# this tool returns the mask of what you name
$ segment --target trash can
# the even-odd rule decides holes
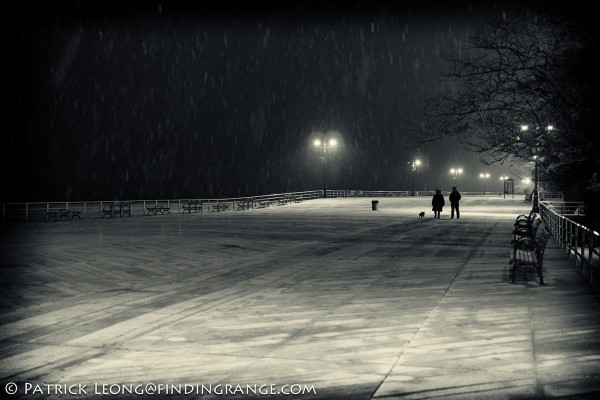
[[[372,203],[372,209],[373,211],[377,211],[378,207],[378,205],[379,201],[377,200],[373,200]]]

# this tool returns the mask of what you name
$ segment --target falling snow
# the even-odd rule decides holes
[[[320,188],[322,162],[310,139],[318,132],[337,131],[341,145],[328,155],[328,175],[332,186],[340,189],[407,190],[412,179],[406,161],[417,154],[426,160],[416,185],[423,190],[449,184],[447,169],[458,162],[476,177],[481,167],[477,157],[451,142],[418,147],[422,103],[438,84],[444,49],[450,49],[486,16],[500,15],[501,10],[464,2],[438,9],[403,3],[371,7],[358,3],[342,8],[309,6],[265,8],[244,6],[231,9],[150,2],[146,5],[124,6],[49,5],[37,11],[19,9],[25,22],[17,33],[22,47],[21,89],[16,96],[20,130],[9,134],[13,152],[20,155],[27,178],[15,179],[11,200],[60,200],[222,197]],[[464,185],[480,185],[465,179]]]

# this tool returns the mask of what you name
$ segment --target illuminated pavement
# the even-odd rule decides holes
[[[448,220],[449,208],[441,220],[433,220],[429,198],[379,198],[379,211],[371,211],[371,198],[318,200],[254,210],[17,225],[1,228],[0,277],[2,281],[0,327],[0,392],[17,387],[15,398],[73,399],[112,398],[197,398],[486,399],[588,398],[600,394],[600,300],[581,279],[577,268],[552,241],[547,247],[544,286],[522,274],[514,285],[508,282],[508,258],[512,225],[517,214],[528,213],[529,203],[497,197],[472,198],[464,197],[461,220]],[[298,391],[307,384],[316,394],[270,396],[244,395],[248,385],[264,392],[270,384],[275,391]],[[151,395],[151,382],[166,390],[182,389],[184,394]],[[213,394],[187,393],[197,384],[213,390]],[[229,384],[236,395],[218,394]],[[428,213],[425,219],[416,218],[421,209]],[[126,394],[129,387],[143,394]]]

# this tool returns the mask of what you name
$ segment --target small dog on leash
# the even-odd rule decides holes
[[[423,212],[422,210],[419,214],[419,218],[424,218],[425,214],[424,210]]]

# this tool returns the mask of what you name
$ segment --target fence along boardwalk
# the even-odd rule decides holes
[[[26,222],[41,222],[55,220],[49,217],[49,213],[55,210],[66,209],[85,217],[90,218],[113,217],[117,214],[122,217],[124,209],[127,216],[135,215],[140,216],[147,216],[149,208],[155,210],[159,208],[163,210],[168,209],[178,213],[190,213],[190,203],[194,212],[201,211],[203,205],[210,209],[213,205],[222,204],[227,205],[232,208],[243,200],[256,202],[261,201],[267,201],[276,202],[280,199],[291,197],[300,198],[305,200],[318,198],[322,197],[322,191],[306,191],[300,192],[263,195],[239,198],[211,199],[184,199],[105,201],[67,202],[23,203],[1,203],[1,223]],[[113,212],[118,209],[118,213]],[[156,215],[153,210],[152,215]],[[124,204],[127,208],[123,209]]]
[[[377,212],[371,211],[369,198],[327,199],[235,213],[174,214],[166,218],[130,218],[115,220],[82,220],[81,224],[31,224],[2,228],[1,279],[8,291],[2,290],[0,382],[56,382],[77,384],[143,382],[176,383],[238,383],[289,382],[314,385],[318,398],[355,395],[361,398],[385,398],[418,393],[420,397],[466,398],[588,394],[600,388],[600,339],[600,305],[554,242],[549,242],[545,262],[545,287],[523,279],[511,285],[506,257],[515,216],[524,212],[521,202],[496,203],[496,199],[465,199],[460,221],[419,219],[420,199],[383,199]]]

